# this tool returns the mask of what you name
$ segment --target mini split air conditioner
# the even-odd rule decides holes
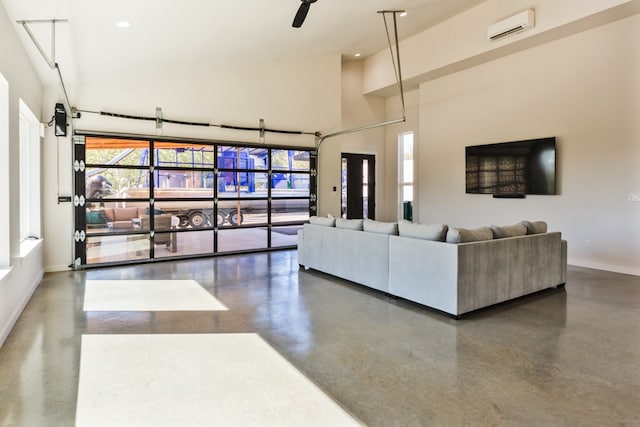
[[[534,26],[534,10],[529,9],[507,18],[489,26],[487,33],[489,40],[496,40],[511,34],[519,32]]]

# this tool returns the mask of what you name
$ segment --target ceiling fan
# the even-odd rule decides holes
[[[292,26],[296,28],[301,27],[308,13],[311,4],[316,2],[318,0],[301,0],[301,4],[294,18]]]

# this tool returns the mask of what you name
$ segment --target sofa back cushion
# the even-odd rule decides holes
[[[522,224],[526,227],[527,233],[525,234],[537,234],[546,233],[547,231],[547,223],[543,221],[537,221],[533,222],[527,221],[521,221],[521,225]]]
[[[502,238],[511,237],[522,236],[527,234],[527,228],[521,223],[507,226],[501,226],[491,225],[491,229],[493,233],[493,237],[497,239]]]
[[[336,218],[335,223],[335,227],[338,228],[353,230],[358,231],[363,231],[363,219],[350,219]]]
[[[446,237],[448,229],[448,226],[444,224],[416,224],[405,221],[398,223],[399,235],[403,237],[408,237],[426,240],[439,241],[444,241]]]
[[[335,225],[335,218],[323,217],[315,216],[311,216],[309,219],[310,224],[318,225],[323,226],[334,227]]]
[[[138,213],[138,208],[136,207],[132,207],[130,208],[116,208],[114,209],[115,215],[115,221],[125,221],[130,220],[133,218],[137,218],[139,214]]]
[[[363,231],[381,234],[392,235],[398,235],[398,223],[392,222],[383,222],[369,219],[365,219],[363,222]]]
[[[465,243],[488,240],[493,240],[493,233],[490,227],[482,227],[474,229],[459,228],[453,227],[448,229],[446,240],[446,242],[451,243]]]
[[[107,222],[111,222],[115,221],[115,209],[113,208],[104,208],[102,209],[103,215],[104,217]]]

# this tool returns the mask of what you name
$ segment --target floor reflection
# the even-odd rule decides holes
[[[418,305],[313,271],[298,270],[296,251],[277,252],[50,274],[46,275],[0,352],[0,425],[74,425],[79,371],[80,346],[82,334],[122,335],[143,334],[256,334],[341,406],[370,426],[407,425],[635,425],[640,423],[636,397],[640,382],[632,373],[640,371],[640,277],[570,267],[566,289],[551,290],[471,314],[458,321]],[[229,309],[225,311],[121,311],[83,312],[86,280],[164,280],[193,280]]]

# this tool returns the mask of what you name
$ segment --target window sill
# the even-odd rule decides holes
[[[2,267],[4,268],[0,268],[0,283],[9,275],[12,269],[11,267]]]
[[[20,244],[20,253],[19,257],[24,258],[28,257],[36,248],[42,244],[43,239],[24,239]]]

